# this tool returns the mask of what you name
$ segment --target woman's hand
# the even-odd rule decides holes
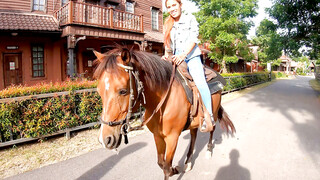
[[[166,53],[160,58],[163,60],[168,60],[169,55],[170,54]]]
[[[178,66],[179,65],[185,60],[186,56],[186,54],[182,53],[184,54],[174,55],[172,58],[173,62]]]

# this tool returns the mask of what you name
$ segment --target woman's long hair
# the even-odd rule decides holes
[[[170,33],[172,29],[174,23],[174,19],[170,14],[166,19],[164,25],[164,29],[165,33],[164,38],[164,45],[169,48],[170,46]],[[182,5],[181,0],[174,0],[177,1],[181,6],[181,3]],[[167,2],[168,0],[165,1],[165,5],[167,8]]]

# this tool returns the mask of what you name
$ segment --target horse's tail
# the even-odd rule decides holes
[[[236,130],[234,126],[234,125],[230,119],[228,115],[224,110],[222,106],[220,106],[218,113],[218,117],[221,128],[227,131],[228,134],[230,132],[232,134],[236,132]]]

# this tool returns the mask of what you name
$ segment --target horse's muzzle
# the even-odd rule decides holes
[[[121,134],[117,137],[119,138],[115,137],[117,136],[111,135],[105,138],[103,143],[104,143],[106,148],[110,149],[114,149],[119,147],[121,143],[122,136]]]

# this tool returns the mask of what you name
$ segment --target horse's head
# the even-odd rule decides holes
[[[112,149],[117,148],[121,143],[122,136],[121,133],[121,125],[116,125],[110,126],[109,123],[112,122],[118,122],[125,119],[127,114],[129,105],[130,89],[130,85],[129,74],[127,68],[131,58],[130,53],[126,48],[121,51],[112,51],[106,54],[102,54],[98,52],[94,52],[97,58],[100,63],[96,71],[95,75],[99,81],[97,89],[99,94],[101,97],[103,105],[103,111],[101,117],[101,125],[99,133],[99,141],[105,148]]]

